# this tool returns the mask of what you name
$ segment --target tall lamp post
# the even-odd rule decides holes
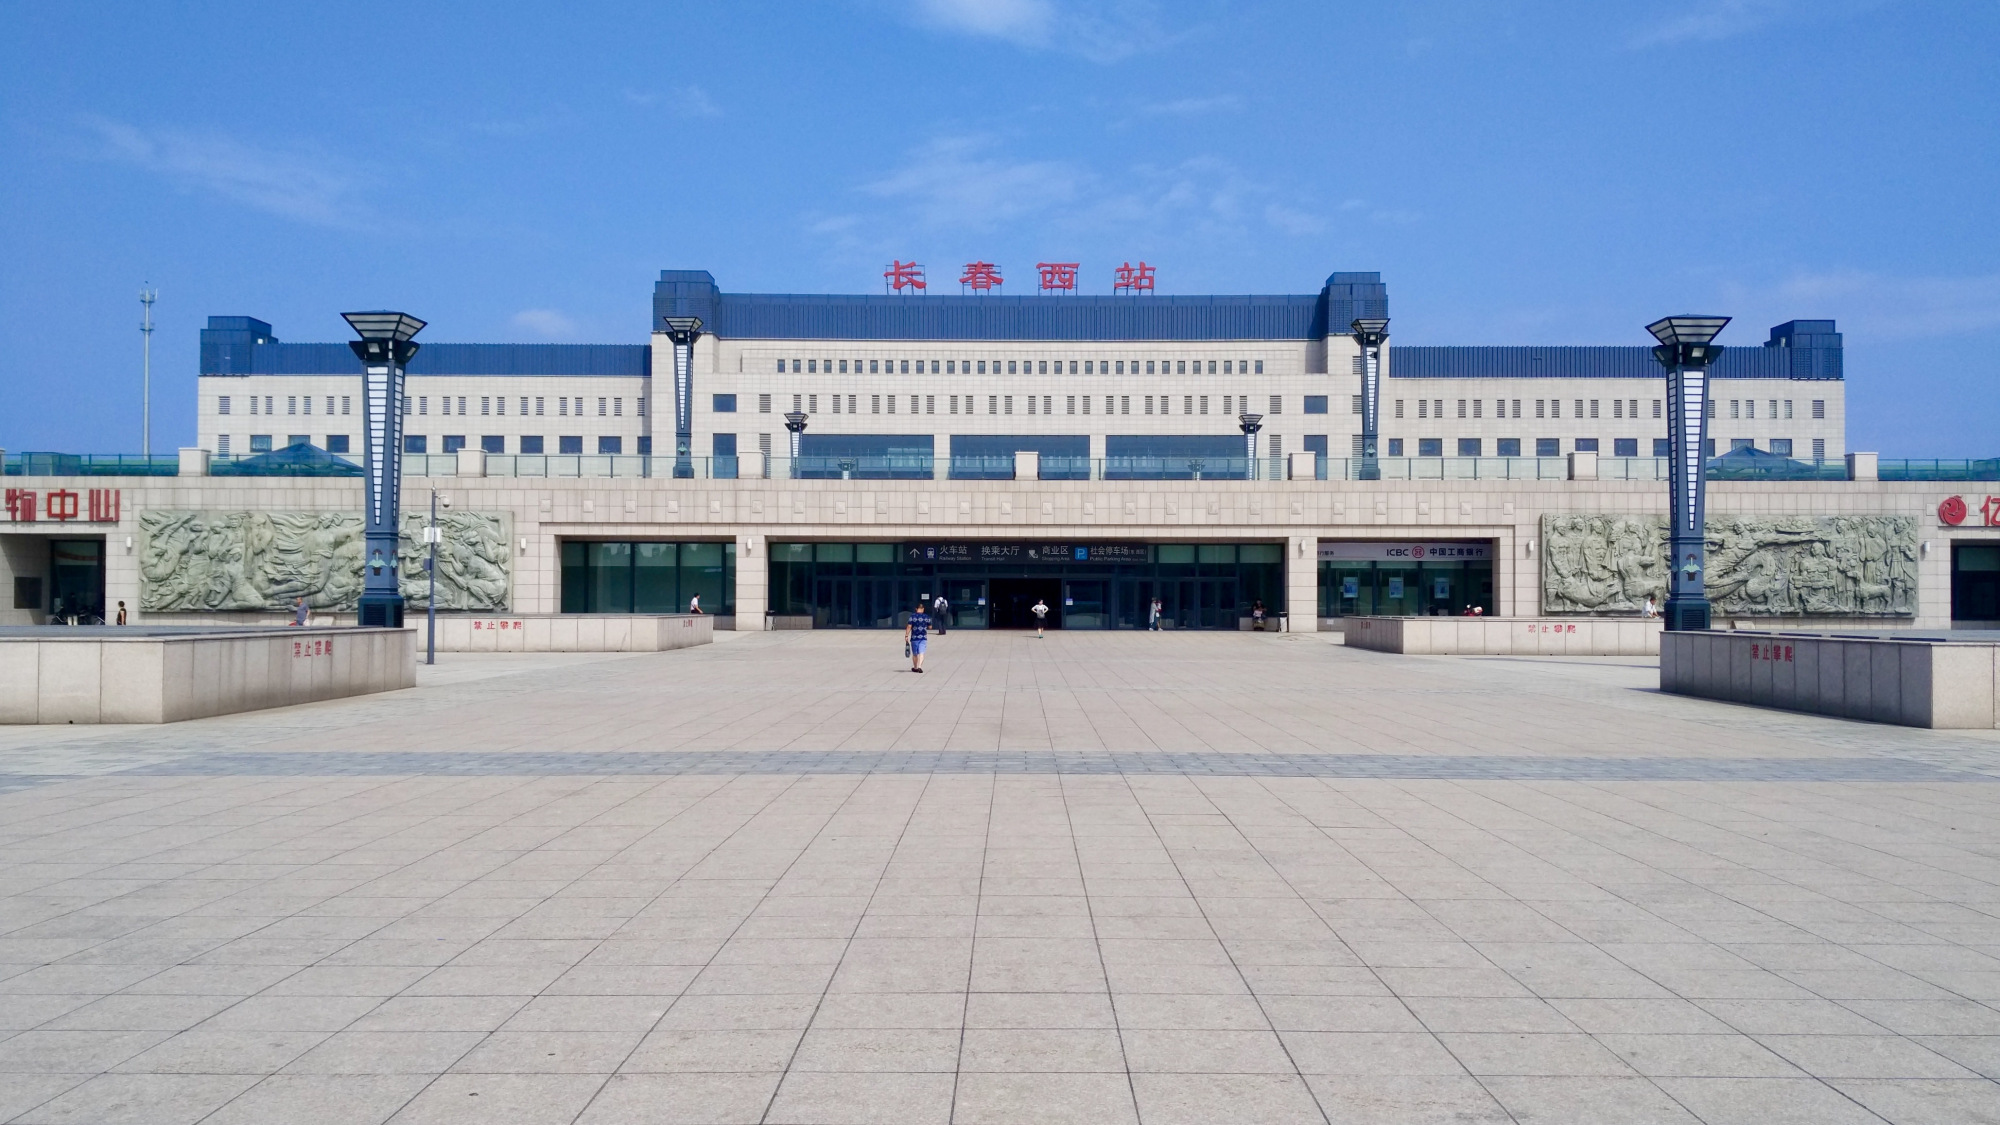
[[[400,535],[399,512],[405,366],[420,348],[413,340],[426,322],[401,312],[381,311],[342,314],[360,338],[349,345],[364,366],[364,550],[363,589],[359,604],[359,624],[364,627],[403,627],[404,601],[400,590],[397,559]]]
[[[700,334],[703,322],[697,316],[661,318],[672,343],[674,354],[675,434],[675,461],[673,475],[677,478],[690,478],[694,475],[691,454],[692,414],[692,351],[694,343]]]
[[[428,577],[426,665],[435,665],[436,587],[437,552],[441,539],[441,529],[438,523],[437,511],[439,499],[437,490],[434,485],[431,490],[430,519],[424,536],[428,551],[425,567]],[[450,507],[448,498],[445,506]]]
[[[1379,439],[1379,415],[1382,348],[1388,335],[1389,318],[1357,318],[1349,325],[1362,351],[1362,444],[1358,480],[1381,480],[1378,455]]]
[[[1708,370],[1723,349],[1711,343],[1729,321],[1730,317],[1684,315],[1662,318],[1646,328],[1659,341],[1652,354],[1667,371],[1671,458],[1670,473],[1670,541],[1669,592],[1664,611],[1664,629],[1676,631],[1703,630],[1710,628],[1710,605],[1705,592],[1705,479]]]
[[[1259,480],[1256,468],[1256,435],[1261,429],[1261,415],[1245,413],[1239,415],[1239,424],[1245,438],[1246,448],[1246,480]]]
[[[802,412],[794,411],[784,414],[785,427],[789,436],[789,448],[790,466],[788,475],[795,478],[798,473],[798,465],[803,433],[807,427],[808,416]]]

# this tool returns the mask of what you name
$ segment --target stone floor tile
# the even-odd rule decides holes
[[[1882,1119],[1833,1087],[1812,1078],[1658,1078],[1659,1087],[1710,1125],[1865,1125],[1881,1125]]]
[[[1123,1074],[1127,1066],[1119,1033],[1109,1029],[970,1029],[965,1030],[956,1064],[964,1073],[1047,1072],[1114,1072]]]
[[[13,1121],[44,1103],[91,1079],[94,1075],[78,1073],[46,1072],[37,1074],[8,1074],[0,1083],[0,1120]]]
[[[270,1073],[278,1071],[328,1037],[326,1032],[242,1031],[196,1030],[184,1031],[112,1068],[119,1072],[148,1073]]]
[[[1226,1120],[1234,1125],[1322,1125],[1326,1120],[1303,1079],[1294,1074],[1134,1073],[1131,1083],[1142,1125],[1208,1125]]]
[[[1759,1043],[1812,1075],[1826,1079],[1971,1079],[1979,1075],[1917,1042],[1895,1035],[1758,1035]]]
[[[644,1035],[641,1031],[610,1032],[548,1031],[502,1031],[489,1035],[451,1067],[452,1072],[495,1074],[520,1073],[608,1073],[620,1069]]]
[[[202,1121],[202,1125],[284,1125],[288,1123],[337,1122],[341,1125],[378,1125],[393,1116],[432,1080],[426,1075],[279,1075],[268,1076]]]
[[[579,1117],[575,1125],[751,1125],[760,1122],[782,1076],[778,1073],[733,1072],[729,1073],[614,1074]]]
[[[28,1074],[58,1072],[97,1073],[109,1070],[171,1037],[173,1033],[164,1031],[52,1031],[28,1030],[0,1040],[0,1074]]]
[[[892,1072],[899,1073],[950,1072],[956,1069],[961,1037],[960,1029],[874,1029],[822,1028],[816,1024],[806,1032],[791,1063],[792,1072]]]
[[[661,1030],[648,1034],[620,1069],[633,1073],[686,1072],[749,1072],[782,1071],[790,1066],[803,1032],[788,1030]]]
[[[1439,1033],[1443,1044],[1473,1075],[1619,1077],[1635,1073],[1622,1060],[1590,1036],[1578,1033]]]
[[[1403,1001],[1424,1029],[1437,1033],[1457,1032],[1508,1033],[1561,1033],[1579,1030],[1574,1022],[1567,1018],[1559,1007],[1539,998],[1410,996]]]
[[[1131,1029],[1121,1032],[1127,1064],[1134,1073],[1293,1073],[1296,1069],[1277,1034],[1267,1030],[1244,1031]]]
[[[501,1029],[512,1032],[641,1032],[649,1030],[663,1018],[672,1003],[672,998],[653,995],[621,996],[569,996],[544,994],[530,1000],[511,1015]]]
[[[1274,1013],[1285,1006],[1276,1002],[1316,1001],[1320,998],[1271,997],[1257,998],[1244,994],[1204,994],[1121,993],[1114,998],[1119,1026],[1129,1029],[1204,1030],[1266,1030],[1275,1026],[1286,1029],[1275,1014],[1267,1016],[1267,1008]],[[1293,1004],[1287,1009],[1328,1007],[1320,1003]]]
[[[485,1033],[476,1031],[385,1031],[351,1030],[335,1033],[282,1068],[285,1073],[333,1075],[402,1074],[435,1074],[444,1072],[482,1040]]]
[[[192,1125],[205,1118],[257,1082],[260,1076],[237,1074],[100,1074],[14,1118],[22,1125]]]
[[[1901,1125],[2000,1125],[2000,1086],[1985,1080],[1864,1081],[1835,1079],[1831,1084],[1838,1090],[1888,1121]]]
[[[567,1125],[576,1118],[606,1080],[604,1075],[532,1074],[446,1074],[434,1080],[389,1120],[399,1125],[492,1125],[498,1121],[513,1125]]]
[[[1109,994],[1101,991],[1096,993],[1053,993],[1031,992],[1009,993],[971,993],[966,998],[965,1024],[969,1028],[1106,1028],[1118,1026]]]
[[[1467,1069],[1430,1033],[1326,1032],[1284,1032],[1280,1038],[1299,1072],[1310,1075],[1317,1074],[1348,1076],[1409,1076],[1464,1075]]]
[[[815,1028],[961,1028],[966,1022],[966,995],[953,989],[947,992],[921,993],[829,993],[821,1002],[811,1024]]]
[[[1600,1034],[1596,1039],[1640,1074],[1653,1077],[1799,1077],[1803,1071],[1748,1036],[1732,1033],[1710,1034]]]
[[[1481,1079],[1481,1084],[1520,1125],[1578,1125],[1601,1122],[1622,1125],[1721,1125],[1718,1121],[1705,1115],[1698,1117],[1650,1080],[1637,1077],[1528,1077],[1498,1076]]]
[[[1121,1071],[1114,1073],[963,1073],[957,1084],[952,1122],[958,1125],[1136,1125],[1138,1118],[1130,1079]]]
[[[948,1073],[824,1073],[792,1072],[782,1079],[765,1121],[775,1125],[927,1125],[950,1122],[953,1102],[954,1076]]]
[[[1512,1125],[1512,1119],[1478,1080],[1464,1076],[1438,1075],[1416,1076],[1307,1074],[1306,1081],[1330,1121],[1346,1125]]]

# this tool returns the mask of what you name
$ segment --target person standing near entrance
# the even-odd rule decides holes
[[[1158,597],[1154,597],[1150,602],[1148,619],[1150,631],[1159,631],[1163,606],[1162,602]]]
[[[923,663],[927,645],[927,638],[931,619],[925,611],[925,604],[920,599],[907,620],[905,628],[906,653],[912,661],[911,672],[924,673]]]
[[[128,623],[128,617],[126,604],[122,600],[117,603],[116,625],[125,627]]]
[[[1044,629],[1049,608],[1044,599],[1038,597],[1037,601],[1031,610],[1036,617],[1036,630],[1038,639],[1044,638]]]
[[[950,604],[946,596],[941,591],[936,597],[933,604],[934,619],[937,631],[941,637],[947,634],[947,623]]]

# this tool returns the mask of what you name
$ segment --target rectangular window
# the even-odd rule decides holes
[[[1623,419],[1623,400],[1618,400],[1614,399],[1614,419]]]
[[[443,452],[447,454],[453,454],[462,450],[465,446],[465,437],[461,435],[446,435],[443,439]]]
[[[1308,395],[1303,397],[1303,413],[1308,414],[1328,414],[1328,395]]]
[[[308,415],[312,414],[313,396],[307,394],[303,399],[302,413]]]
[[[1404,400],[1396,399],[1393,405],[1393,418],[1400,419],[1404,417]],[[1361,411],[1361,396],[1357,395],[1356,398],[1355,409],[1357,413]]]
[[[1783,405],[1783,418],[1790,421],[1793,417],[1793,400],[1784,400]]]
[[[1388,457],[1404,457],[1404,443],[1402,438],[1391,438],[1388,442]],[[1355,435],[1358,444],[1361,435]]]
[[[893,414],[896,413],[896,404],[898,395],[893,394],[887,395],[887,413]]]
[[[1729,400],[1730,419],[1735,420],[1740,418],[1740,400]]]
[[[1671,438],[1654,438],[1652,442],[1652,457],[1662,458],[1671,456]]]
[[[1418,447],[1417,457],[1441,457],[1443,453],[1443,438],[1419,438],[1417,443]]]
[[[622,416],[622,396],[613,398],[613,416]]]
[[[1205,415],[1209,413],[1209,396],[1204,395],[1199,397],[1199,413]]]
[[[598,400],[597,413],[599,417],[606,416],[607,410],[607,399],[600,396]]]
[[[1082,396],[1082,413],[1088,416],[1091,412],[1092,396]]]
[[[1067,396],[1066,407],[1066,413],[1074,415],[1077,411],[1076,404],[1077,402],[1076,395]]]
[[[772,396],[767,393],[760,393],[758,400],[758,412],[767,414],[772,412]]]
[[[583,438],[579,435],[567,435],[558,437],[559,455],[580,455],[583,451]]]
[[[1429,415],[1429,400],[1423,399],[1419,399],[1419,419],[1428,419]]]
[[[1816,420],[1825,418],[1825,400],[1811,400],[1811,417]]]
[[[814,394],[807,396],[805,412],[809,414],[818,413],[818,396]],[[800,396],[794,395],[794,407],[797,409],[798,397]]]
[[[529,455],[542,455],[544,448],[542,436],[530,435],[519,437],[518,442],[519,453]]]
[[[1535,440],[1536,457],[1554,457],[1560,455],[1560,439],[1544,438]]]
[[[297,414],[297,396],[288,396],[288,404],[287,411],[288,415],[293,415]]]
[[[1594,453],[1599,451],[1598,439],[1592,438],[1581,438],[1574,441],[1574,451],[1579,452],[1590,452]]]
[[[216,455],[225,458],[229,457],[231,453],[231,438],[229,434],[217,435],[217,442]]]
[[[1635,419],[1639,418],[1638,409],[1638,400],[1628,400],[1628,417]]]
[[[1272,395],[1269,399],[1270,404],[1269,413],[1274,415],[1282,413],[1282,396],[1276,395]]]
[[[1540,419],[1545,418],[1545,400],[1538,400],[1535,400],[1535,418]]]
[[[1222,366],[1222,374],[1233,374],[1233,360],[1224,360]]]
[[[1823,462],[1826,456],[1826,442],[1824,438],[1813,438],[1812,443],[1812,455],[1815,464]]]
[[[924,413],[927,415],[934,414],[935,399],[935,395],[926,395],[924,398]]]
[[[420,415],[427,415],[428,411],[428,396],[418,396],[417,403],[418,408],[416,412]],[[255,400],[253,398],[253,405]]]
[[[1150,394],[1143,397],[1143,414],[1150,415],[1154,413],[1154,398]]]
[[[1264,361],[1260,360],[1256,360],[1254,367],[1254,373],[1259,374],[1264,374]]]
[[[1770,453],[1789,458],[1793,453],[1793,440],[1788,438],[1775,438],[1770,440]]]
[[[1457,443],[1457,455],[1461,457],[1479,457],[1483,455],[1483,440],[1478,438],[1458,438]]]
[[[1652,417],[1659,420],[1662,416],[1662,400],[1652,400]]]
[[[601,455],[616,455],[622,453],[622,436],[606,436],[600,435],[597,440],[597,452]]]
[[[733,394],[713,394],[712,399],[712,413],[733,413],[737,411],[737,396]],[[768,412],[768,396],[762,396],[762,405],[764,412]]]
[[[1009,415],[1013,414],[1014,396],[1009,395],[1004,397],[1003,410],[1004,413]]]
[[[1719,404],[1719,400],[1711,398],[1706,401],[1706,411],[1708,419],[1713,420],[1717,418],[1717,413]]]
[[[344,416],[351,414],[351,400],[350,396],[344,395],[340,397],[340,413]]]
[[[1521,456],[1521,443],[1519,438],[1501,438],[1496,440],[1496,456],[1510,458],[1515,458]]]
[[[1482,413],[1483,399],[1474,399],[1472,402],[1472,418],[1477,419],[1482,418]]]
[[[504,435],[481,435],[481,451],[491,454],[505,454],[505,440]]]
[[[1595,419],[1599,417],[1599,400],[1591,399],[1589,407],[1589,417]]]
[[[231,400],[230,396],[220,396],[218,399],[218,413],[222,415],[229,415],[231,412]]]
[[[408,435],[404,436],[404,452],[422,454],[427,452],[427,435]],[[255,451],[256,439],[253,435],[252,442],[253,452]]]
[[[998,396],[988,396],[988,414],[993,415],[998,413]]]
[[[959,413],[959,397],[955,395],[948,396],[948,407],[949,413],[955,415]]]
[[[881,401],[881,397],[878,393],[877,395],[871,395],[871,413],[878,414],[882,413]]]
[[[1614,440],[1614,456],[1621,457],[1637,457],[1638,438],[1619,438]]]

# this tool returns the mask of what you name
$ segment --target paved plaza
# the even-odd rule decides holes
[[[151,728],[0,728],[0,1121],[43,1123],[1003,1123],[2000,1123],[2000,737],[1863,725],[1660,695],[1645,660],[1406,657],[1348,650],[1326,635],[956,633],[934,641],[927,674],[910,675],[894,633],[724,633],[709,647],[658,655],[442,656],[411,691]]]

